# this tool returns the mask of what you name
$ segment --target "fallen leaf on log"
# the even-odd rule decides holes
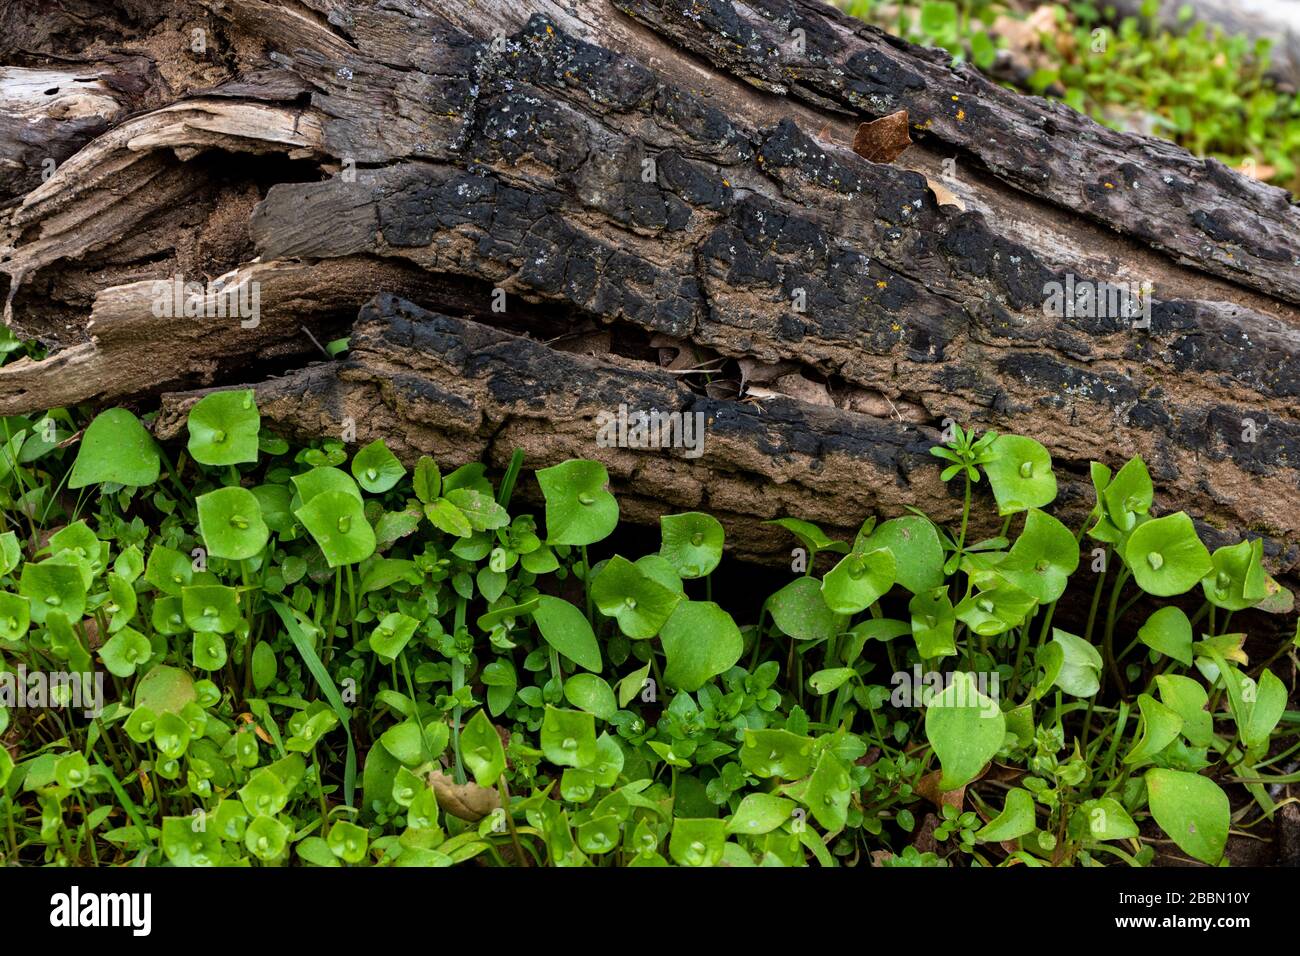
[[[867,123],[860,124],[854,138],[853,151],[874,163],[892,163],[912,143],[909,132],[908,111],[904,109]]]

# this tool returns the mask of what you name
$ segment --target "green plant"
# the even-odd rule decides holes
[[[1267,785],[1297,779],[1270,769],[1300,746],[1284,683],[1269,668],[1294,642],[1252,669],[1232,616],[1289,612],[1289,594],[1266,573],[1257,540],[1207,551],[1186,514],[1156,515],[1156,493],[1142,461],[1093,469],[1096,504],[1076,532],[1048,513],[1057,489],[1049,452],[1030,438],[955,430],[935,452],[962,486],[960,525],[954,532],[918,513],[865,523],[850,545],[797,518],[777,521],[811,552],[807,566],[755,608],[726,608],[712,597],[726,542],[722,524],[704,512],[663,516],[659,550],[633,558],[617,552],[619,511],[603,465],[574,460],[537,472],[543,519],[512,502],[524,465],[518,453],[495,487],[480,463],[443,472],[427,457],[408,471],[379,440],[352,455],[336,440],[296,449],[263,429],[251,392],[213,393],[192,408],[186,454],[155,443],[132,412],[110,409],[91,422],[75,452],[45,439],[47,419],[72,432],[72,415],[6,419],[10,455],[0,487],[9,528],[0,535],[0,675],[99,671],[104,696],[80,701],[0,698],[0,729],[15,746],[0,749],[0,854],[21,863],[328,866],[617,865],[621,866],[1147,864],[1160,846],[1214,864],[1244,812],[1230,813],[1229,791],[1253,803],[1257,820],[1277,811]],[[1104,561],[1080,565],[1083,538],[1095,541]],[[993,763],[1013,786],[985,782]],[[912,844],[930,814],[927,850]],[[972,526],[998,532],[968,543]],[[146,461],[119,454],[127,441]]]

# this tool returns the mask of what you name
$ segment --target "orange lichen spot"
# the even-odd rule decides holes
[[[878,280],[876,283],[876,287],[879,289],[883,289],[887,287],[887,282],[884,280]]]
[[[966,116],[964,109],[959,109],[956,114],[956,119],[963,122]]]
[[[553,33],[554,32],[552,26],[548,25],[546,27],[546,31],[548,35]]]

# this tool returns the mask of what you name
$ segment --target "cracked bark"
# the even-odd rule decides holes
[[[111,52],[73,25],[18,26],[9,44],[24,71],[117,57],[151,80],[138,108],[102,104],[89,124],[43,113],[69,154],[43,183],[21,164],[0,222],[0,280],[11,325],[54,346],[51,358],[0,367],[0,413],[62,405],[163,402],[159,434],[175,433],[197,389],[253,383],[267,421],[297,435],[336,433],[351,418],[360,443],[381,436],[406,460],[428,452],[453,465],[480,456],[499,466],[520,446],[534,467],[577,456],[602,458],[631,518],[649,521],[668,509],[707,508],[720,513],[738,552],[769,557],[789,541],[754,520],[795,514],[850,534],[863,517],[919,505],[942,520],[959,511],[926,451],[945,418],[1035,436],[1051,449],[1063,474],[1061,512],[1077,517],[1089,501],[1086,461],[1145,456],[1167,508],[1187,508],[1212,543],[1258,533],[1276,571],[1293,572],[1300,557],[1300,428],[1292,412],[1300,381],[1300,213],[1285,194],[1157,141],[1105,130],[1062,107],[1012,93],[807,0],[617,0],[403,3],[374,8],[345,0],[213,0],[137,10],[116,4]],[[598,447],[595,418],[620,406],[706,415],[705,454]],[[1044,287],[1066,278],[1153,284],[1149,330],[1121,318],[1048,317]],[[260,287],[260,321],[160,317],[152,310],[154,281],[174,277]],[[891,165],[872,164],[848,149],[858,122],[906,108],[916,144]],[[714,359],[715,382],[658,365],[677,350]],[[348,357],[324,363],[311,338],[342,334],[355,317]],[[779,384],[736,396],[715,379]],[[926,180],[941,181],[945,188],[964,206],[940,206]],[[193,29],[206,30],[208,53],[188,52]],[[0,117],[18,113],[0,81]]]

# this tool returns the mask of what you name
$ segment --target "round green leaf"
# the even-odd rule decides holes
[[[363,448],[354,456],[351,465],[352,474],[364,489],[372,493],[381,493],[389,490],[397,484],[406,472],[400,461],[390,451],[383,439],[378,439]]]
[[[572,459],[555,466],[537,471],[536,476],[545,498],[545,509],[548,543],[580,546],[594,543],[608,536],[617,525],[619,514],[617,501],[606,489],[608,474],[603,464],[589,460]]]
[[[357,864],[365,860],[369,842],[368,830],[358,825],[347,821],[337,821],[330,826],[327,843],[333,855],[349,864]]]
[[[668,589],[623,557],[616,555],[607,561],[591,583],[591,596],[601,613],[617,619],[621,631],[631,639],[644,639],[655,637],[683,598],[681,594]]]
[[[146,663],[152,656],[152,646],[147,637],[130,627],[124,627],[100,647],[99,654],[109,672],[118,677],[124,678],[133,675],[138,665]]]
[[[70,621],[77,621],[84,615],[86,598],[86,586],[79,568],[74,565],[48,560],[42,562],[24,564],[21,575],[19,590],[30,602],[32,622],[43,625],[51,612],[60,612]]]
[[[0,592],[0,639],[12,642],[16,642],[25,636],[30,626],[31,605],[28,598],[7,592]]]
[[[371,634],[370,641],[370,649],[386,662],[394,661],[409,641],[419,624],[416,619],[399,612],[393,612],[386,615]]]
[[[221,634],[233,632],[240,619],[239,594],[235,588],[219,585],[193,585],[182,589],[182,611],[186,625],[195,632]]]
[[[1029,509],[1023,531],[997,569],[1002,577],[1043,604],[1053,603],[1065,592],[1069,577],[1077,568],[1080,558],[1080,548],[1071,531],[1057,519],[1037,509]]]
[[[82,438],[75,463],[68,480],[68,488],[76,489],[97,483],[111,482],[131,486],[146,486],[157,482],[160,472],[160,455],[155,441],[135,415],[126,409],[114,408],[99,414],[87,428]]]
[[[863,553],[854,551],[845,556],[823,577],[821,592],[826,605],[834,613],[848,615],[857,613],[872,605],[892,587],[895,579],[895,558],[892,551],[883,548]]]
[[[698,512],[660,516],[661,542],[660,555],[667,559],[681,577],[689,579],[706,576],[716,568],[721,559],[725,536],[723,526],[711,515]]]
[[[540,741],[543,753],[550,762],[561,766],[583,768],[593,765],[598,755],[597,741],[594,727],[594,716],[587,712],[564,710],[546,706],[544,713]]]
[[[1214,568],[1211,556],[1197,534],[1191,518],[1183,511],[1142,523],[1132,532],[1125,550],[1125,560],[1139,586],[1148,593],[1158,596],[1170,596],[1185,593],[1200,581]]]
[[[209,672],[218,670],[224,666],[227,660],[227,650],[225,642],[219,633],[194,633],[192,644],[192,660],[195,667]]]
[[[317,495],[294,513],[307,529],[325,556],[330,567],[359,563],[374,553],[376,545],[375,534],[365,516],[361,501],[343,491],[326,491]]]
[[[212,393],[202,398],[191,408],[188,418],[189,441],[187,446],[191,456],[202,465],[225,466],[257,461],[258,455],[258,434],[260,427],[260,418],[252,389]]]
[[[991,444],[988,450],[993,459],[984,464],[984,470],[990,482],[1001,516],[1044,506],[1056,499],[1057,483],[1052,468],[1052,457],[1039,442],[1024,436],[1001,434]]]
[[[272,816],[260,813],[247,826],[244,843],[247,849],[257,857],[266,862],[274,860],[284,852],[291,832],[288,827]]]
[[[192,678],[185,671],[166,665],[158,664],[151,668],[135,685],[134,704],[137,709],[142,708],[155,714],[178,713],[186,704],[196,700],[197,696]]]
[[[714,867],[722,861],[727,832],[725,820],[710,818],[691,819],[679,817],[673,821],[673,827],[670,839],[670,856],[679,866],[698,867]]]
[[[711,678],[728,670],[738,662],[743,650],[743,640],[739,629],[729,614],[716,604],[709,602],[683,601],[678,606],[662,629],[661,639],[667,660],[664,679],[669,686],[688,692],[695,691]]]
[[[772,794],[760,792],[753,792],[744,797],[727,823],[727,831],[734,834],[760,835],[777,829],[794,819],[794,811],[797,806],[794,801]]]
[[[199,521],[199,529],[210,556],[232,560],[241,560],[253,557],[261,552],[269,537],[269,531],[262,518],[258,498],[250,491],[241,487],[231,486],[198,496],[195,500]]]
[[[787,635],[802,640],[823,640],[837,635],[843,630],[847,619],[829,608],[823,596],[821,583],[812,577],[802,576],[790,582],[768,599],[768,608],[778,628]]]

